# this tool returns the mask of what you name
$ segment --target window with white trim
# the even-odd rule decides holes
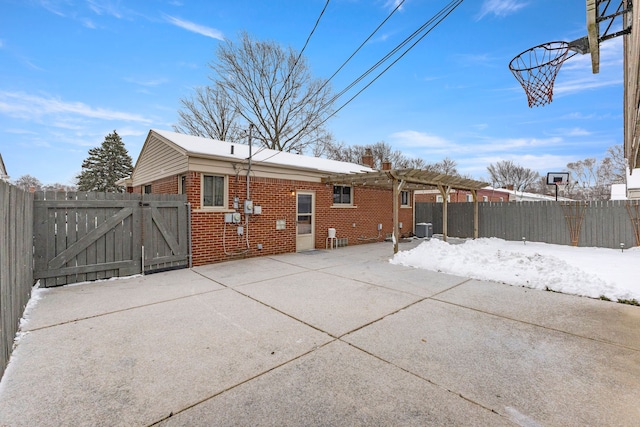
[[[333,190],[333,205],[351,205],[353,200],[352,195],[352,186],[334,185]]]
[[[484,195],[486,196],[483,196],[483,202],[488,202],[488,196]]]
[[[410,206],[410,192],[408,191],[401,191],[401,206]]]
[[[466,201],[469,202],[473,202],[473,195],[471,194],[466,194]]]
[[[202,207],[206,208],[209,207],[221,208],[225,206],[225,176],[207,175],[202,175]]]

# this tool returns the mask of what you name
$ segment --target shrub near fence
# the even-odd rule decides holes
[[[479,237],[496,237],[513,241],[521,241],[523,237],[527,240],[554,244],[569,245],[577,238],[578,246],[587,247],[598,247],[619,249],[621,242],[626,249],[638,245],[636,238],[638,224],[637,213],[638,201],[550,202],[511,202],[505,203],[487,202],[479,203],[478,219]],[[452,237],[469,238],[473,237],[473,203],[449,203],[448,208],[448,235]],[[416,223],[425,222],[433,224],[433,232],[437,234],[442,233],[442,203],[416,203]],[[572,237],[572,228],[576,235]]]
[[[32,255],[33,217],[33,194],[21,190],[5,182],[0,180],[0,378],[8,363],[12,350],[15,335],[18,329],[19,320],[30,297],[33,283]]]

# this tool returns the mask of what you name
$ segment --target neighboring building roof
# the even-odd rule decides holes
[[[478,192],[482,192],[484,195],[488,192],[492,192],[498,195],[505,194],[506,196],[509,192],[505,189],[497,189],[490,186],[486,186],[479,189],[478,188]],[[416,194],[440,194],[440,191],[437,189],[428,189],[424,190],[416,190]],[[448,193],[454,193],[459,190],[452,187]],[[464,191],[469,191],[467,190],[461,190]]]
[[[252,162],[280,166],[284,166],[330,173],[352,173],[374,171],[369,167],[353,163],[345,162],[275,150],[262,148],[256,144],[252,149]],[[161,130],[153,129],[149,132],[154,132],[168,140],[183,150],[186,155],[194,157],[213,157],[239,161],[247,160],[249,156],[249,145],[216,140]]]
[[[628,168],[626,172],[626,184],[611,184],[611,200],[631,200],[640,199],[640,169],[637,168],[631,174]]]
[[[612,184],[611,187],[611,200],[627,200],[627,189],[626,184]]]
[[[510,194],[510,201],[555,201],[556,199],[555,195],[546,195],[535,193],[524,192],[520,191],[505,189],[500,189],[500,191],[506,192]],[[559,196],[557,200],[560,201],[573,201],[573,199],[568,198]]]
[[[0,179],[9,181],[9,176],[6,169],[5,165],[2,158],[2,156],[0,153]]]

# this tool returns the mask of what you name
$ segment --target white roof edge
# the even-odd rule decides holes
[[[253,164],[263,164],[294,169],[305,170],[326,174],[343,173],[352,173],[374,171],[374,169],[353,163],[338,161],[324,158],[302,155],[254,146],[251,155]],[[241,143],[234,143],[189,135],[151,128],[150,133],[155,133],[181,149],[188,155],[193,157],[216,158],[223,160],[241,162],[249,159],[249,146]]]

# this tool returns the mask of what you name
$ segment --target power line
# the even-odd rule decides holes
[[[327,0],[315,23],[304,44],[292,66],[289,70],[288,74],[283,83],[275,99],[279,98],[282,91],[287,84],[290,78],[302,56],[311,38],[318,26],[321,19],[329,4],[330,0]]]
[[[331,0],[327,0],[315,23],[304,44],[288,74],[278,92],[276,99],[279,98],[281,91],[284,89],[303,54],[311,38],[318,26],[320,21],[326,10]],[[255,154],[259,153],[268,147],[261,147]]]
[[[328,103],[322,107],[325,108],[347,92],[349,90],[391,57],[432,24],[434,24],[426,31],[410,46],[403,52],[390,64],[372,80],[346,102],[336,110],[331,113],[319,126],[323,124],[337,113],[352,101],[380,77],[390,68],[394,65],[447,17],[464,1],[462,0],[454,0],[426,22],[418,29],[392,50],[374,65],[338,94],[331,99]]]
[[[340,66],[327,80],[318,91],[319,92],[339,73],[342,69],[360,50],[378,31],[392,16],[403,4],[406,0],[401,0],[397,6],[393,10],[376,28],[361,44]]]

